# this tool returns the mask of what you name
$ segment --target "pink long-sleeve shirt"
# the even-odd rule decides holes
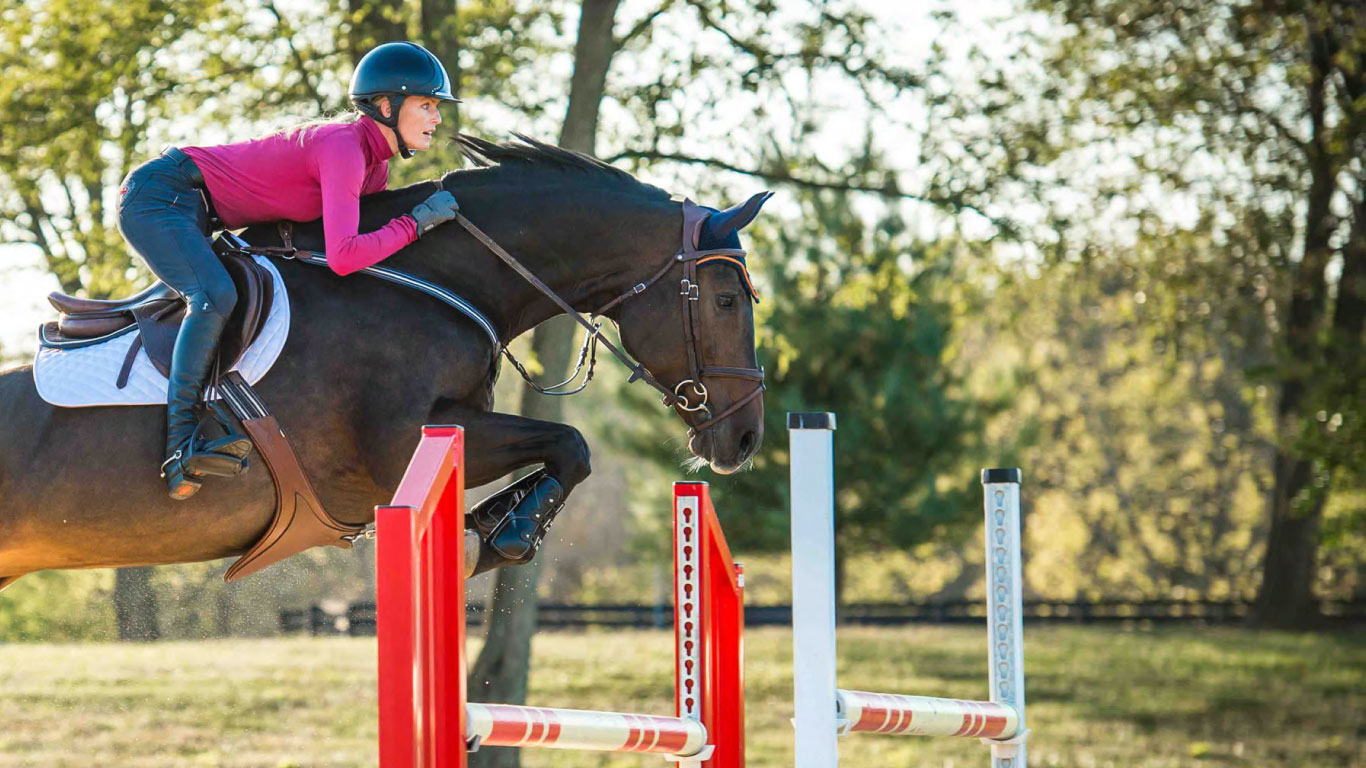
[[[328,264],[336,273],[346,275],[383,260],[418,238],[416,223],[409,215],[396,218],[378,230],[359,234],[359,196],[384,190],[388,179],[388,158],[394,155],[378,125],[367,116],[354,122],[324,124],[235,144],[182,148],[200,169],[217,213],[227,227],[232,228],[281,220],[310,221],[322,215]]]

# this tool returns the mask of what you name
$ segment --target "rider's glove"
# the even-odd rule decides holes
[[[442,190],[432,195],[412,210],[411,215],[416,222],[418,235],[425,234],[438,225],[454,219],[456,213],[459,209],[456,199],[450,192]]]

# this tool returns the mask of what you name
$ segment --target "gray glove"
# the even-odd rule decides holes
[[[435,193],[413,209],[410,214],[416,222],[419,237],[438,225],[452,220],[459,209],[458,203],[451,193],[443,190]]]

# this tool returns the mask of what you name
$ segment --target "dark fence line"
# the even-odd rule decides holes
[[[1236,626],[1247,622],[1251,606],[1250,602],[1157,600],[1145,601],[1058,601],[1034,600],[1024,601],[1024,619],[1028,624],[1060,623],[1106,625],[1160,625],[1183,624]],[[978,599],[916,603],[850,603],[837,610],[841,625],[888,626],[915,624],[983,624],[986,619],[986,603]],[[673,625],[672,603],[655,604],[583,605],[546,603],[539,607],[539,627],[546,629],[575,629],[593,627],[649,629],[666,629]],[[280,611],[279,620],[281,632],[288,634],[375,636],[375,604],[357,602],[341,614],[330,614],[315,606],[308,609]],[[1330,626],[1366,625],[1366,600],[1343,602],[1326,602],[1319,605]],[[746,627],[791,625],[791,605],[758,605],[745,608]],[[482,626],[486,619],[484,606],[468,605],[467,625]]]

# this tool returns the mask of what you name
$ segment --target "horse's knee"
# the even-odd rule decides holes
[[[581,482],[591,474],[591,452],[586,441],[577,428],[563,424],[555,442],[555,454],[547,464],[550,474],[559,480],[566,490]]]

